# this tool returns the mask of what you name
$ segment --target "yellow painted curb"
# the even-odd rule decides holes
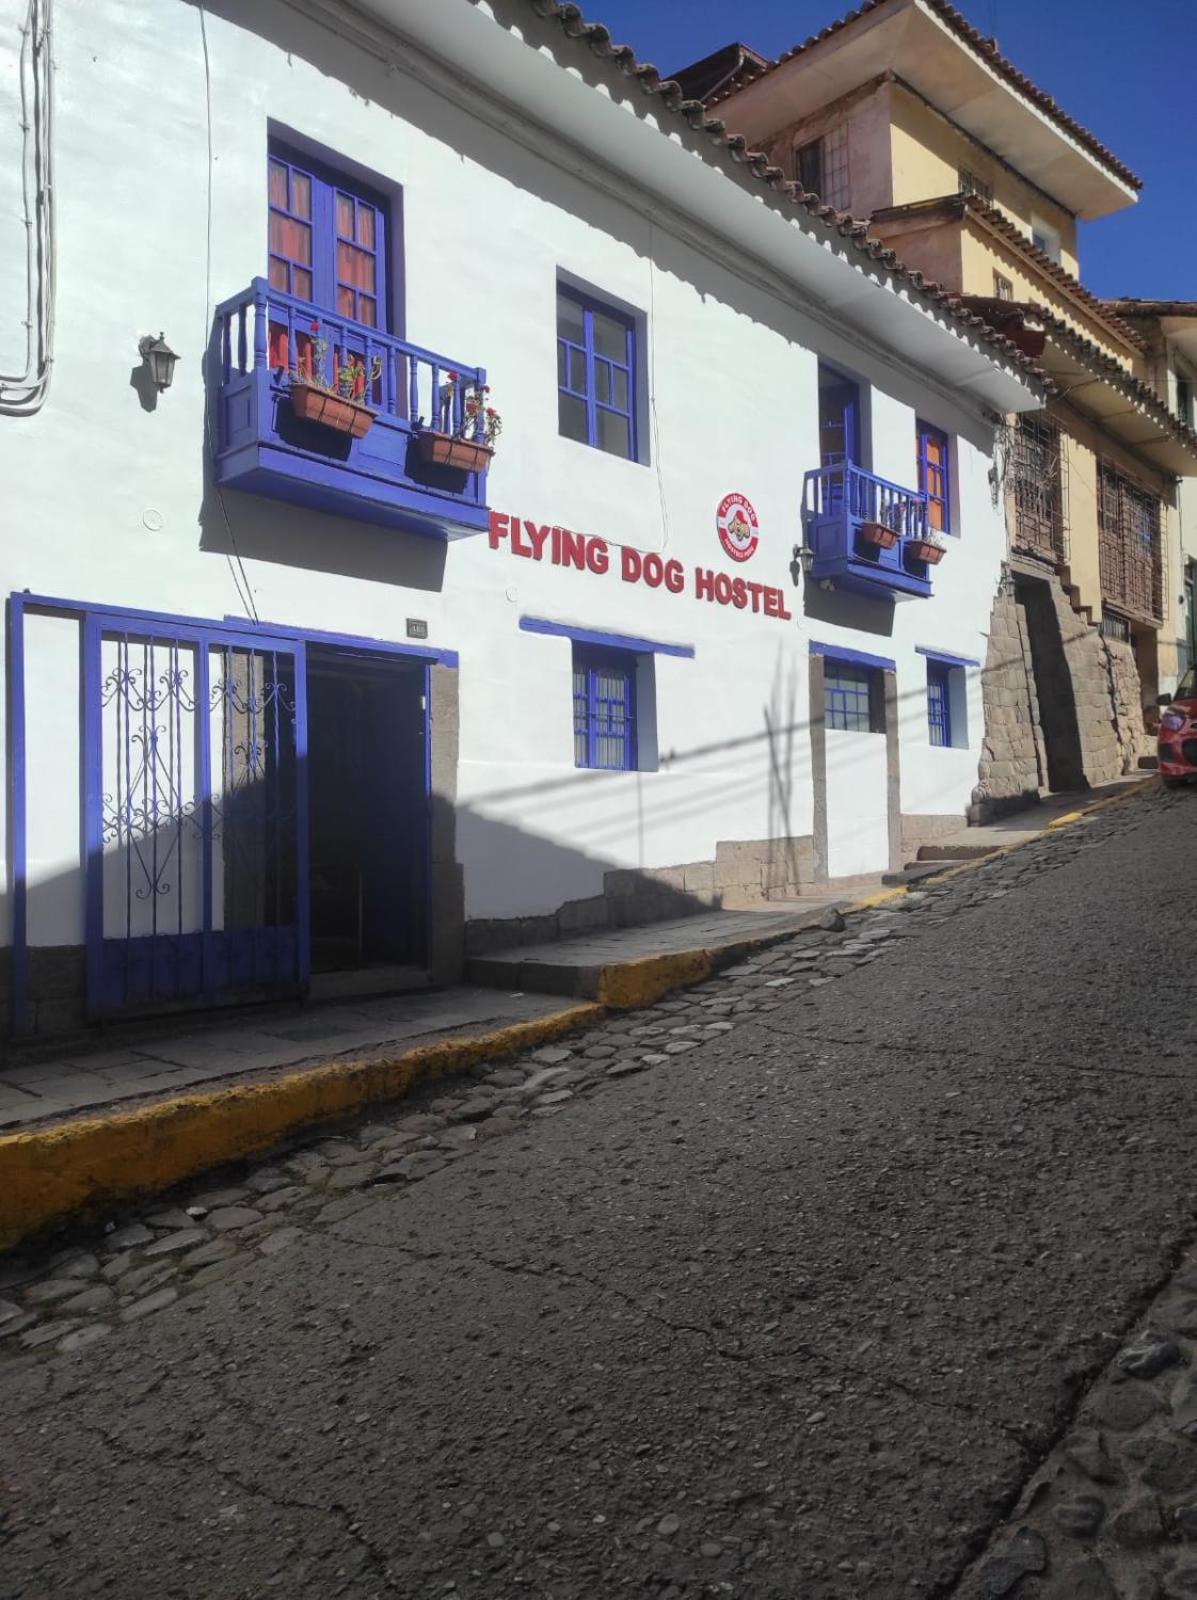
[[[366,1105],[400,1098],[418,1083],[544,1043],[597,1022],[604,1015],[601,1006],[586,1003],[484,1033],[413,1048],[391,1059],[329,1063],[269,1081],[180,1097],[136,1109],[0,1137],[0,1249],[6,1249],[61,1220],[118,1199],[157,1192],[199,1172],[266,1150],[296,1130],[350,1114]]]
[[[845,915],[876,907],[903,897],[908,893],[908,886],[899,885],[855,902],[845,908]]]
[[[976,869],[1005,855],[1033,843],[1054,829],[1071,825],[1087,817],[1150,791],[1156,787],[1156,778],[1149,778],[1128,786],[1117,794],[1105,797],[1055,819],[1029,837],[999,847],[990,854],[951,865],[945,864],[945,871],[929,875],[921,882],[955,877]],[[849,910],[854,911],[875,903],[875,899],[852,906]],[[911,885],[895,891],[900,894],[907,894]]]
[[[652,1003],[674,989],[692,986],[713,975],[717,968],[716,956],[709,949],[695,950],[644,958],[638,961],[607,966],[600,971],[597,999],[601,1005],[618,1009],[633,1009]]]

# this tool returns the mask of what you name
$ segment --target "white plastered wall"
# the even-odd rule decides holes
[[[59,0],[56,8],[58,261],[57,358],[49,403],[34,420],[0,420],[0,475],[7,488],[3,588],[206,618],[247,615],[286,626],[402,640],[405,617],[426,619],[430,644],[460,651],[459,841],[469,917],[519,916],[600,891],[604,870],[711,859],[717,842],[812,832],[807,672],[811,637],[896,657],[903,719],[902,809],[963,811],[975,774],[982,719],[974,706],[966,751],[927,752],[920,643],[980,658],[1003,536],[987,494],[986,430],[961,402],[844,340],[798,305],[683,237],[660,209],[584,177],[589,161],[496,132],[419,77],[392,70],[271,0],[254,7],[253,31],[179,0]],[[420,345],[487,368],[505,424],[489,486],[493,508],[609,541],[675,558],[687,568],[683,595],[522,559],[481,535],[450,546],[234,492],[217,497],[206,470],[204,355],[215,305],[265,270],[267,133],[272,120],[403,190],[405,334]],[[801,475],[818,460],[815,348],[871,384],[873,469],[911,484],[916,413],[959,432],[961,535],[935,576],[935,598],[897,606],[887,640],[805,619],[789,566],[800,537]],[[647,464],[621,462],[557,436],[554,289],[561,270],[642,311],[651,393]],[[573,765],[568,641],[519,631],[522,615],[695,647],[694,659],[655,658],[659,770],[628,774],[579,773]],[[45,943],[79,942],[77,802],[42,813],[36,868],[45,884],[31,933]],[[784,590],[790,622],[695,599],[696,564]],[[723,557],[715,532],[716,504],[729,490],[747,494],[760,518],[761,548],[741,569]],[[145,411],[132,384],[140,335],[161,330],[181,356],[172,389]],[[38,789],[77,794],[78,747],[40,732]],[[37,691],[56,720],[75,683],[63,637]],[[7,71],[15,33],[0,36]]]

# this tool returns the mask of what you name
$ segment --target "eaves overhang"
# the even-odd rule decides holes
[[[1197,301],[1119,298],[1106,300],[1105,304],[1112,313],[1147,328],[1154,328],[1168,343],[1191,363],[1197,364]]]
[[[1058,397],[1088,417],[1113,438],[1167,475],[1182,477],[1197,475],[1197,433],[1176,418],[1155,389],[1126,371],[1094,343],[1080,335],[1045,306],[1030,302],[998,302],[969,296],[969,304],[981,314],[991,314],[999,323],[1003,317],[1023,317],[1029,326],[1042,331],[1043,341],[1038,361],[1050,377]]]
[[[480,117],[492,106],[506,131],[584,175],[608,174],[628,204],[651,215],[653,206],[664,206],[702,235],[782,280],[797,302],[859,343],[873,346],[996,412],[1030,410],[1041,406],[1046,389],[1032,362],[936,285],[904,267],[890,248],[867,235],[867,227],[798,190],[776,169],[651,67],[638,63],[630,49],[612,44],[606,29],[586,22],[577,6],[552,0],[355,0],[351,8],[436,60],[463,85],[466,100]]]
[[[894,75],[1075,215],[1092,220],[1134,203],[1141,180],[1010,62],[946,0],[865,0],[857,9],[778,58],[750,81],[728,86],[725,115],[749,138],[756,141],[794,121],[797,107],[811,112],[887,72]],[[710,108],[720,110],[726,100],[714,98]]]

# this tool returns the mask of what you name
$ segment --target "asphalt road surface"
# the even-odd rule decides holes
[[[1197,1184],[1197,794],[1149,793],[958,878],[901,909],[850,920],[846,941],[800,937],[759,963],[594,1031],[552,1084],[505,1083],[499,1126],[441,1167],[430,1150],[420,1181],[378,1184],[375,1165],[337,1203],[299,1188],[287,1248],[264,1254],[260,1221],[213,1279],[73,1352],[35,1346],[0,1370],[0,1596],[185,1600],[482,1597],[737,1596],[749,1600],[953,1596],[975,1578],[1026,1482],[1071,1425],[1087,1391],[1175,1266],[1193,1230]],[[262,1187],[296,1182],[299,1158],[263,1166]],[[461,1093],[441,1085],[436,1118],[460,1127]],[[1047,1594],[1035,1576],[989,1594]]]

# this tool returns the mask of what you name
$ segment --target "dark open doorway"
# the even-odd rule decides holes
[[[309,648],[308,667],[311,961],[313,975],[373,971],[380,976],[425,968],[427,937],[427,829],[425,683],[423,664],[331,647]]]
[[[1025,612],[1046,767],[1046,787],[1054,792],[1087,788],[1073,682],[1065,652],[1065,645],[1047,581],[1016,575],[1016,599]]]

